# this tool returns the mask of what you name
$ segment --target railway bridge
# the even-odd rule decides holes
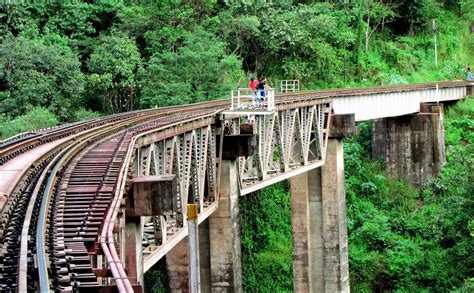
[[[343,137],[356,134],[355,121],[374,120],[373,155],[386,161],[388,172],[407,176],[417,186],[438,173],[444,162],[443,103],[459,100],[472,93],[473,84],[460,81],[367,88],[293,92],[276,95],[274,103],[261,110],[224,100],[131,112],[22,134],[2,142],[0,146],[0,291],[13,292],[42,291],[139,292],[143,290],[143,274],[165,256],[171,291],[242,292],[239,197],[286,179],[291,179],[294,292],[349,292],[348,251],[345,207]]]

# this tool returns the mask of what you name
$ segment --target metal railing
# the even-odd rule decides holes
[[[273,89],[257,90],[255,92],[247,88],[240,88],[236,90],[232,90],[232,96],[231,111],[275,111],[275,93]]]
[[[291,92],[295,92],[300,91],[300,85],[299,80],[281,80],[280,85],[280,91],[283,93]]]

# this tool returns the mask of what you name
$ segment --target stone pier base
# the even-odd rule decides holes
[[[184,237],[166,256],[167,268],[169,283],[169,291],[174,292],[189,292],[189,249],[188,238]],[[205,220],[198,226],[199,240],[199,254],[200,270],[201,292],[210,292],[210,256],[209,233],[209,220]]]
[[[132,284],[144,284],[143,259],[142,247],[143,227],[143,217],[126,217],[125,242],[126,252],[125,257],[125,261],[127,270],[127,274]]]
[[[389,174],[401,176],[405,178],[419,188],[431,178],[438,175],[442,167],[446,163],[443,116],[443,108],[442,104],[421,104],[421,113],[396,117],[378,119],[374,121],[373,133],[372,152],[373,158],[383,160],[386,164],[387,170]]]
[[[240,216],[238,202],[239,194],[238,183],[238,172],[236,160],[223,160],[222,165],[218,209],[206,220],[198,225],[201,292],[243,292],[242,282],[241,261],[240,226]],[[166,258],[170,290],[172,292],[189,292],[189,267],[188,241],[187,236],[167,254]]]

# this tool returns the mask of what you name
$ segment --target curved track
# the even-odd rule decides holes
[[[184,119],[188,119],[193,115],[198,116],[224,108],[228,101],[216,101],[211,103],[204,103],[183,107],[174,107],[142,111],[146,113],[127,119],[121,119],[112,123],[102,123],[98,126],[75,135],[32,164],[35,168],[30,169],[25,178],[17,183],[17,187],[4,208],[2,220],[0,266],[0,291],[21,291],[34,290],[36,275],[34,268],[33,257],[37,252],[39,276],[47,277],[46,268],[50,266],[50,273],[57,277],[51,282],[58,290],[83,286],[99,285],[94,283],[90,265],[88,271],[84,263],[75,263],[71,260],[82,262],[89,258],[88,253],[79,244],[74,250],[70,244],[60,251],[65,238],[79,240],[79,234],[86,244],[94,243],[99,246],[99,228],[105,229],[108,223],[104,223],[112,200],[105,195],[103,186],[107,185],[109,196],[117,183],[116,175],[107,171],[117,171],[121,163],[121,154],[116,152],[101,152],[101,148],[111,149],[110,143],[115,141],[114,135],[125,135],[119,146],[126,148],[133,134],[151,129]],[[78,177],[81,181],[80,185],[82,201],[77,201],[73,204],[86,202],[91,192],[95,198],[94,204],[88,203],[80,207],[86,209],[86,215],[74,217],[70,210],[77,210],[78,206],[71,205],[70,200],[74,194],[74,182]],[[119,262],[114,246],[112,250],[107,248],[103,250],[119,289],[121,283],[120,278],[127,279],[121,263],[115,270],[112,262]],[[83,165],[78,165],[77,173],[65,170],[76,156],[84,156],[85,170]],[[73,180],[67,190],[68,199],[57,195],[65,191],[59,188],[64,181]],[[46,256],[46,249],[50,254],[49,259],[58,261],[41,266],[41,255]],[[101,156],[112,156],[112,158],[101,160],[89,159],[95,154]],[[73,277],[68,285],[61,273],[66,273]],[[101,177],[103,181],[98,186],[93,186],[95,178]],[[70,227],[71,222],[80,223],[75,227]],[[86,155],[80,154],[87,149],[90,154]],[[108,163],[119,165],[111,168]],[[85,176],[91,180],[82,182]],[[62,223],[59,225],[49,225],[49,223]],[[118,158],[113,163],[109,160],[114,158]],[[95,191],[90,191],[90,188],[99,188]],[[67,270],[60,266],[66,264]],[[24,145],[24,139],[18,143]],[[82,169],[88,175],[81,174]],[[89,168],[91,163],[96,168]],[[131,289],[130,285],[122,288]],[[86,186],[90,183],[89,191]],[[100,247],[96,251],[102,252]],[[74,253],[78,254],[73,258]],[[99,211],[99,215],[94,214]]]

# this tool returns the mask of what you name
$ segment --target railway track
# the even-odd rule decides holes
[[[14,189],[2,211],[0,222],[0,292],[47,290],[76,292],[80,290],[97,291],[104,286],[115,286],[121,291],[128,291],[132,289],[116,251],[113,233],[114,223],[121,200],[115,193],[121,180],[120,170],[124,161],[124,155],[134,135],[149,130],[192,118],[211,114],[230,105],[228,99],[191,105],[139,111],[117,115],[24,135],[0,144],[0,165],[44,144],[64,140],[31,163],[31,167],[21,175],[21,179],[13,183]],[[281,94],[276,97],[277,103],[284,103],[306,98],[343,96],[385,91],[398,91],[436,88],[435,83],[358,89],[342,89]],[[439,87],[459,86],[462,82],[450,83],[439,83]],[[99,261],[103,263],[104,270],[97,271]],[[108,282],[110,276],[114,277],[112,283]]]
[[[108,228],[103,223],[110,208],[111,194],[115,187],[117,172],[122,161],[123,154],[118,151],[109,151],[120,146],[122,150],[127,147],[133,134],[155,128],[193,116],[200,116],[224,107],[227,101],[216,102],[156,111],[151,114],[121,121],[88,131],[81,137],[75,137],[54,150],[45,158],[41,158],[39,165],[31,170],[30,179],[22,181],[21,188],[15,190],[15,196],[11,197],[8,206],[4,211],[0,259],[0,291],[17,292],[33,291],[39,287],[35,283],[39,276],[52,276],[51,284],[55,290],[69,290],[76,291],[80,288],[99,289],[103,284],[98,283],[89,260],[91,254],[105,252],[100,244],[99,229]],[[126,277],[123,267],[108,272],[116,275],[114,284],[120,288],[120,283],[126,283]],[[34,256],[40,259],[42,254],[45,260],[54,260],[51,264],[37,260],[38,274],[36,270]],[[108,258],[114,258],[119,262],[116,252],[108,249]],[[84,208],[84,213],[71,213],[79,208]],[[85,160],[80,162],[71,160],[79,156]],[[71,164],[78,168],[73,171],[67,171]],[[123,136],[119,141],[115,138],[120,132]],[[86,155],[80,155],[85,149],[89,150]],[[131,287],[123,286],[124,290],[130,291]],[[105,142],[93,142],[105,138]],[[59,225],[47,225],[50,223],[59,223]],[[96,167],[90,169],[91,164]]]

